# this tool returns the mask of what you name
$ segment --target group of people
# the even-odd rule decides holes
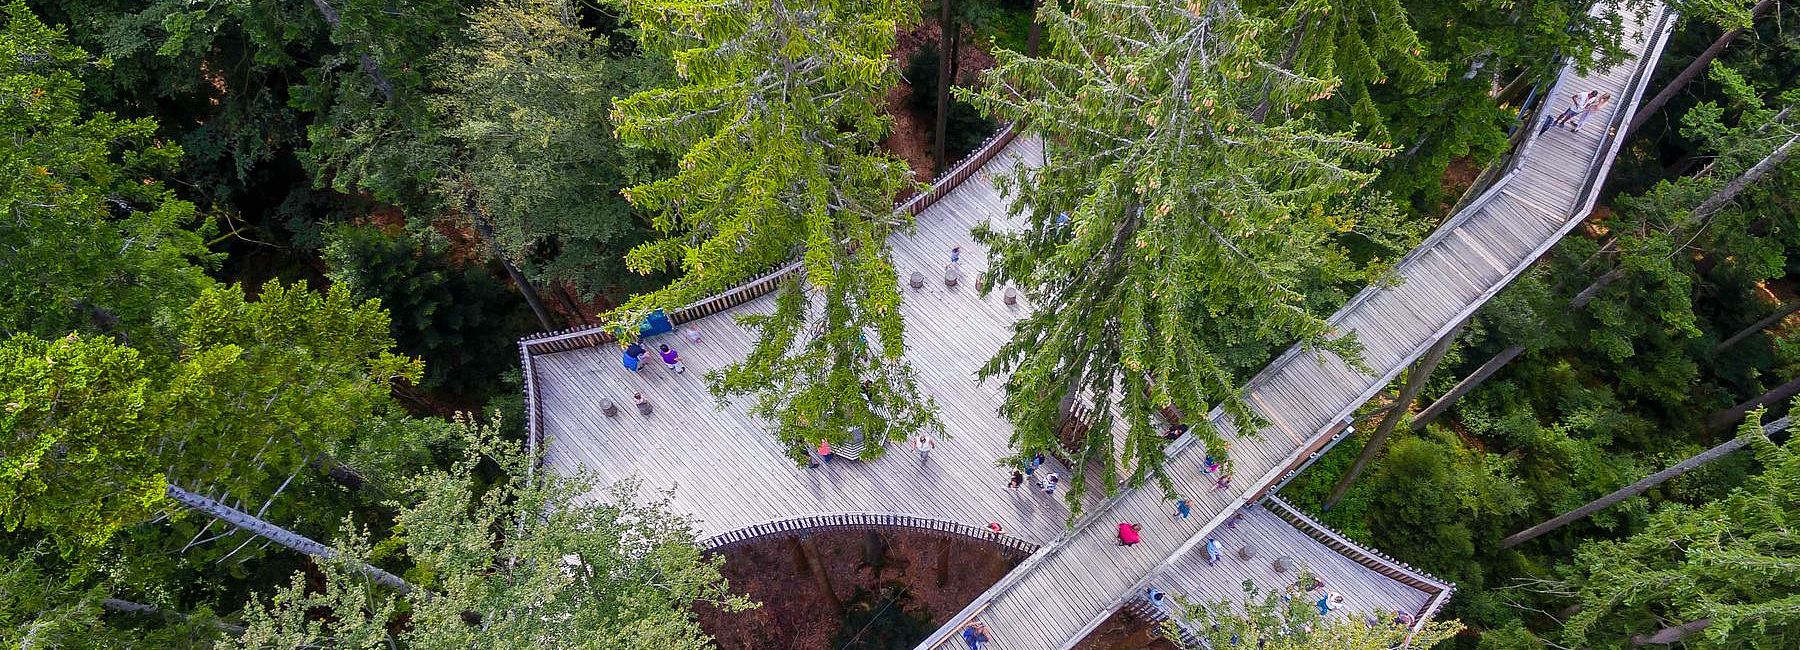
[[[1605,108],[1613,99],[1612,94],[1595,90],[1590,90],[1585,93],[1575,93],[1571,95],[1571,104],[1555,117],[1547,120],[1541,128],[1540,133],[1547,130],[1553,126],[1567,128],[1572,132],[1577,132],[1585,121]]]
[[[622,351],[621,364],[627,371],[637,372],[645,365],[644,358],[648,353],[647,348],[639,341],[633,341],[625,346]],[[658,353],[665,366],[669,371],[679,374],[685,372],[685,367],[678,352],[667,344],[658,344]]]
[[[1037,489],[1046,495],[1053,495],[1060,484],[1060,476],[1054,472],[1049,472],[1043,477],[1037,477],[1037,471],[1046,461],[1045,455],[1041,452],[1037,452],[1024,465],[1023,469],[1014,469],[1011,473],[1007,488],[1016,493],[1020,492],[1029,481],[1034,482]]]

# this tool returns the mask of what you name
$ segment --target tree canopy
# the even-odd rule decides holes
[[[1044,5],[1046,56],[1035,59],[1004,51],[981,93],[960,92],[979,106],[1045,135],[1051,153],[1042,167],[1023,169],[1002,180],[1015,194],[1012,209],[1022,228],[985,227],[976,236],[991,248],[994,267],[981,286],[1017,285],[1039,308],[1018,323],[1013,337],[981,371],[982,377],[1005,376],[1007,397],[1003,410],[1015,426],[1013,441],[1022,452],[1066,449],[1078,464],[1096,463],[1109,493],[1122,475],[1131,486],[1162,476],[1163,440],[1152,418],[1162,406],[1174,405],[1213,449],[1223,449],[1222,438],[1201,416],[1219,404],[1247,431],[1255,419],[1238,393],[1245,369],[1261,363],[1268,351],[1297,339],[1356,359],[1354,339],[1333,337],[1321,316],[1308,311],[1305,294],[1311,288],[1373,277],[1349,259],[1332,237],[1356,225],[1332,200],[1367,183],[1384,151],[1349,134],[1323,130],[1311,119],[1260,121],[1252,114],[1263,101],[1283,109],[1329,97],[1340,81],[1281,71],[1257,38],[1273,25],[1228,3],[1152,6],[1082,0]],[[1059,430],[1075,399],[1090,403],[1091,426],[1080,440],[1058,440]],[[1088,486],[1077,472],[1068,499],[1075,504]],[[1126,430],[1122,441],[1112,435],[1117,423]]]
[[[642,274],[674,268],[680,275],[659,290],[637,295],[606,317],[629,334],[649,311],[680,307],[799,258],[798,279],[783,283],[774,311],[742,319],[760,338],[750,356],[710,378],[719,396],[755,395],[755,408],[799,461],[819,439],[848,443],[856,431],[897,441],[937,426],[932,404],[919,394],[914,371],[903,361],[904,334],[897,274],[889,257],[887,237],[907,219],[893,210],[894,197],[913,185],[902,160],[874,146],[889,127],[880,100],[897,75],[889,55],[897,27],[914,19],[917,6],[904,0],[832,0],[804,5],[744,1],[723,6],[679,0],[632,0],[625,7],[640,27],[643,46],[672,59],[679,83],[642,92],[616,103],[618,135],[628,142],[669,152],[681,158],[675,175],[626,189],[625,196],[653,216],[660,237],[631,251],[626,263]]]

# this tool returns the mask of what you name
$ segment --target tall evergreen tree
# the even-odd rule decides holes
[[[1273,25],[1226,2],[1144,5],[1097,0],[1044,4],[1046,57],[1028,58],[1004,51],[980,94],[964,93],[985,109],[1043,134],[1051,150],[1044,167],[1020,170],[1002,182],[1017,193],[1012,210],[1025,222],[1021,228],[983,227],[976,236],[991,248],[994,267],[982,287],[1017,284],[1040,308],[1017,324],[1014,337],[980,370],[984,377],[1007,374],[1004,412],[1014,425],[1013,443],[1020,452],[1065,448],[1079,464],[1097,466],[1110,493],[1123,471],[1132,486],[1163,475],[1163,441],[1152,418],[1162,406],[1175,405],[1213,451],[1224,448],[1219,435],[1201,416],[1221,404],[1246,433],[1256,421],[1238,393],[1243,371],[1261,364],[1275,347],[1297,340],[1356,359],[1354,339],[1335,337],[1321,317],[1305,309],[1303,290],[1371,277],[1348,261],[1331,236],[1356,225],[1327,204],[1332,197],[1362,186],[1373,174],[1356,169],[1379,159],[1383,151],[1348,134],[1319,132],[1308,119],[1260,123],[1250,114],[1265,100],[1282,109],[1328,97],[1338,82],[1281,71],[1257,43]],[[1081,440],[1059,441],[1057,431],[1077,400],[1091,403],[1092,425]],[[1078,471],[1068,498],[1076,504],[1088,487]],[[1113,437],[1122,419],[1124,440]]]
[[[1651,516],[1648,527],[1623,540],[1592,542],[1581,547],[1554,590],[1571,595],[1581,607],[1564,625],[1563,636],[1567,644],[1604,648],[1676,643],[1695,648],[1788,648],[1800,632],[1800,582],[1793,568],[1799,551],[1791,533],[1800,512],[1800,437],[1779,445],[1763,435],[1760,412],[1745,422],[1737,434],[1747,438],[1764,470],[1724,499],[1698,507],[1671,505]]]
[[[882,112],[885,92],[898,79],[890,52],[899,26],[914,19],[918,4],[905,0],[829,0],[798,5],[781,0],[729,0],[723,4],[676,0],[628,0],[629,15],[641,28],[643,46],[673,58],[680,84],[643,92],[617,103],[618,134],[630,142],[680,155],[679,171],[673,177],[629,188],[626,197],[655,216],[652,223],[662,238],[633,249],[626,262],[641,273],[677,268],[680,276],[663,289],[634,297],[606,318],[630,333],[649,311],[688,304],[797,257],[801,260],[801,278],[783,284],[773,312],[742,319],[761,336],[750,356],[711,378],[716,395],[755,395],[755,408],[798,460],[821,438],[846,443],[856,430],[896,440],[937,425],[933,406],[917,390],[915,374],[903,360],[904,341],[897,276],[886,241],[897,226],[911,226],[892,210],[894,197],[911,185],[905,162],[875,147],[890,123]]]
[[[343,562],[323,562],[324,588],[309,589],[307,575],[296,573],[291,584],[250,608],[242,644],[256,648],[390,647],[394,644],[417,649],[499,649],[527,647],[694,650],[711,647],[688,606],[704,601],[730,613],[752,606],[745,598],[731,595],[719,570],[723,558],[703,556],[694,543],[692,523],[669,510],[667,502],[641,500],[627,481],[595,501],[586,482],[542,473],[536,482],[525,479],[531,459],[514,443],[499,440],[490,427],[465,426],[469,452],[448,471],[433,471],[406,481],[395,521],[402,534],[383,544],[415,560],[422,589],[404,595],[370,587],[353,562],[372,553],[365,533],[352,530],[341,544]],[[507,479],[490,485],[483,464],[498,465]]]
[[[198,263],[212,261],[194,227],[196,208],[153,180],[177,168],[182,150],[154,138],[158,126],[149,119],[128,119],[83,108],[91,98],[84,79],[108,64],[69,44],[63,30],[46,27],[20,0],[0,4],[0,86],[10,99],[0,102],[0,131],[7,135],[0,157],[0,252],[0,337],[28,333],[54,338],[75,330],[100,332],[141,344],[166,347],[171,341],[155,324],[190,302],[209,281]]]

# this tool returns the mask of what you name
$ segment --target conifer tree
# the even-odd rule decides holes
[[[1025,223],[1018,231],[984,226],[976,236],[991,248],[994,267],[982,287],[1017,284],[1040,308],[1017,324],[1014,336],[981,371],[984,377],[1007,375],[1004,412],[1015,425],[1013,443],[1020,452],[1063,448],[1080,464],[1095,463],[1111,492],[1123,470],[1132,486],[1162,475],[1163,441],[1152,418],[1161,406],[1174,405],[1212,449],[1222,449],[1218,433],[1202,418],[1214,404],[1223,405],[1242,431],[1252,431],[1254,418],[1238,394],[1243,371],[1262,364],[1275,347],[1296,339],[1356,358],[1354,339],[1333,337],[1323,319],[1305,309],[1303,289],[1363,277],[1333,244],[1330,236],[1355,226],[1328,207],[1328,198],[1362,186],[1373,175],[1356,168],[1376,161],[1384,151],[1346,134],[1320,132],[1306,119],[1260,123],[1250,115],[1265,98],[1281,110],[1331,95],[1338,82],[1281,71],[1258,44],[1272,25],[1227,2],[1140,5],[1097,0],[1044,4],[1046,57],[1028,58],[1004,51],[980,94],[963,93],[985,109],[1044,135],[1051,150],[1044,165],[1000,180],[1016,193],[1012,209]],[[1076,400],[1091,403],[1092,422],[1082,440],[1058,441],[1058,430]],[[1077,471],[1069,498],[1075,503],[1088,487]],[[1121,419],[1126,437],[1114,440]]]
[[[1796,547],[1791,531],[1800,515],[1800,437],[1778,445],[1763,434],[1760,410],[1741,425],[1738,435],[1746,438],[1764,470],[1725,498],[1696,508],[1674,503],[1652,516],[1647,527],[1624,540],[1592,542],[1581,547],[1559,582],[1544,586],[1544,590],[1573,595],[1580,610],[1563,624],[1564,643],[1581,647],[1620,647],[1676,643],[1695,648],[1773,648],[1789,646],[1800,630],[1800,583],[1794,570]]]
[[[681,275],[663,289],[634,297],[606,317],[628,333],[651,310],[675,308],[714,293],[799,256],[800,278],[783,284],[772,313],[742,318],[761,338],[748,358],[711,377],[716,395],[756,395],[755,409],[798,458],[821,438],[843,444],[855,429],[896,440],[936,425],[933,405],[919,395],[913,371],[902,361],[903,333],[897,277],[886,240],[896,227],[911,225],[893,211],[892,200],[911,183],[904,162],[875,148],[890,122],[882,113],[885,92],[898,78],[891,58],[897,26],[914,20],[918,5],[904,0],[830,0],[800,4],[782,0],[736,0],[705,4],[687,0],[629,0],[625,5],[647,48],[672,58],[680,84],[643,92],[617,103],[615,121],[622,139],[680,155],[679,170],[673,177],[629,188],[625,196],[651,214],[661,238],[633,249],[626,263],[643,274],[674,267]]]

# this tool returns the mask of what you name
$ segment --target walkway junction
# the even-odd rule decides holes
[[[704,385],[703,375],[748,353],[754,338],[731,317],[773,308],[769,291],[798,267],[788,266],[670,314],[678,330],[693,327],[702,339],[671,335],[690,371],[678,375],[653,366],[635,374],[620,369],[618,346],[604,330],[584,329],[529,337],[521,342],[530,440],[549,472],[589,472],[603,486],[635,476],[650,490],[671,490],[672,506],[696,517],[702,546],[715,549],[757,538],[831,528],[908,528],[992,542],[1027,558],[919,646],[961,648],[960,629],[978,620],[988,625],[994,650],[1043,650],[1072,647],[1118,609],[1163,618],[1142,596],[1151,588],[1199,601],[1241,600],[1245,580],[1267,591],[1287,588],[1303,566],[1345,601],[1331,616],[1408,615],[1421,626],[1450,598],[1454,586],[1345,539],[1274,495],[1281,486],[1343,436],[1351,414],[1540,257],[1589,214],[1672,25],[1673,15],[1659,4],[1626,19],[1628,61],[1583,75],[1567,67],[1547,95],[1554,107],[1572,91],[1600,90],[1616,97],[1601,126],[1575,133],[1529,129],[1489,186],[1398,262],[1398,285],[1366,288],[1329,319],[1339,333],[1357,332],[1374,376],[1360,374],[1329,354],[1292,348],[1247,382],[1244,395],[1268,426],[1244,436],[1216,409],[1210,416],[1230,441],[1236,483],[1221,491],[1202,471],[1204,452],[1189,435],[1171,444],[1168,467],[1178,493],[1193,505],[1190,519],[1172,518],[1174,507],[1155,486],[1087,497],[1081,518],[1069,527],[1064,495],[1007,489],[1008,422],[999,415],[1001,381],[975,382],[975,371],[1010,334],[1010,324],[1032,306],[995,292],[983,298],[968,281],[951,287],[940,281],[951,247],[962,247],[961,270],[968,279],[986,271],[986,254],[968,233],[980,222],[1008,223],[1006,202],[989,181],[990,174],[1043,159],[1041,140],[1004,130],[925,192],[900,208],[917,216],[917,230],[891,240],[895,266],[903,279],[918,271],[931,279],[921,288],[903,288],[909,360],[925,393],[937,399],[946,435],[927,463],[897,448],[876,460],[799,468],[740,402],[721,407]],[[1119,521],[1141,522],[1143,542],[1127,548],[1114,544]],[[1216,538],[1224,559],[1208,566],[1204,547]],[[641,392],[654,408],[648,416],[632,408],[632,394]],[[1051,460],[1046,470],[1068,476],[1069,469]]]

